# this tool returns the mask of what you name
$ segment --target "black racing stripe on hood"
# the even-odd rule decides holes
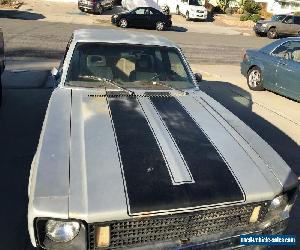
[[[199,196],[199,192],[207,199],[211,199],[215,203],[243,200],[244,198],[242,191],[233,175],[229,169],[229,167],[225,161],[203,131],[178,101],[175,97],[164,98],[150,97],[151,102],[155,107],[174,139],[183,156],[189,167],[196,184],[197,188],[193,189],[195,196]]]
[[[119,98],[108,97],[108,103],[110,107],[111,117],[113,122],[121,159],[125,181],[128,203],[129,214],[144,213],[155,212],[159,210],[167,210],[185,208],[189,208],[197,206],[214,204],[224,202],[239,201],[243,198],[242,194],[233,177],[224,162],[214,153],[214,149],[204,135],[199,136],[201,130],[197,129],[197,133],[192,132],[192,136],[185,132],[180,136],[186,136],[198,150],[190,149],[199,155],[194,156],[199,163],[195,165],[195,160],[191,159],[191,167],[192,173],[196,179],[196,183],[191,184],[173,185],[161,150],[142,109],[136,97],[117,97]],[[169,97],[150,98],[166,121],[171,119],[167,113],[182,113],[183,110],[176,103],[176,99]],[[180,127],[184,129],[192,127],[189,118],[184,115],[179,117],[188,119],[188,122],[180,121],[186,126]],[[168,122],[169,129],[172,130],[173,138],[180,138],[175,135],[173,130]],[[192,158],[192,154],[187,154],[188,158]],[[186,153],[186,151],[183,147],[181,152]],[[160,105],[168,105],[165,109]],[[174,108],[169,106],[175,104]],[[190,137],[196,136],[195,139]]]

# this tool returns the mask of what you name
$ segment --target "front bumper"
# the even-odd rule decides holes
[[[116,18],[112,16],[111,19],[111,23],[115,25],[118,25],[119,21],[118,18]]]
[[[191,19],[206,20],[207,18],[207,13],[203,12],[202,13],[200,12],[193,12],[189,13],[190,20]]]
[[[260,230],[253,228],[249,229],[247,232],[239,230],[233,230],[216,234],[206,235],[200,237],[196,237],[189,239],[178,241],[171,240],[148,244],[131,247],[131,249],[141,250],[160,249],[176,249],[180,250],[205,249],[225,249],[248,248],[240,245],[240,235],[251,235],[253,234],[258,235],[281,234],[286,230],[288,223],[288,219],[287,219]],[[70,242],[57,244],[52,242],[46,238],[41,245],[46,249],[83,250],[81,249],[92,250],[97,249],[95,242],[91,242],[88,236],[90,234],[90,230],[86,228],[90,226],[85,224],[81,228],[80,233]],[[255,248],[251,247],[251,249],[261,249],[262,247]]]
[[[254,32],[258,34],[266,34],[268,30],[266,29],[268,28],[261,25],[255,25],[253,28]]]

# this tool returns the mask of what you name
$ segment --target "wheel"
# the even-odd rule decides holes
[[[120,27],[123,28],[127,28],[128,26],[128,21],[124,18],[122,18],[119,23]]]
[[[178,7],[177,5],[176,10],[176,14],[179,15],[180,15],[179,5]]]
[[[267,33],[267,37],[271,39],[273,39],[277,38],[278,35],[277,32],[276,28],[272,27],[274,28],[270,28]]]
[[[189,13],[190,12],[186,12],[186,20],[189,21],[190,20]]]
[[[156,30],[161,31],[163,31],[165,27],[164,23],[160,21],[156,23]]]
[[[251,90],[260,91],[264,90],[264,88],[262,84],[262,76],[260,68],[256,66],[255,66],[249,70],[247,77],[247,83],[249,87]]]
[[[98,13],[101,15],[102,14],[104,10],[102,6],[99,4],[97,7]]]
[[[262,37],[262,34],[257,32],[255,32],[255,35],[258,37]]]

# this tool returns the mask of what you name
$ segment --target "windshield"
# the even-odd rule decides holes
[[[271,20],[274,21],[281,21],[287,16],[285,15],[275,15],[273,16],[272,16]]]
[[[202,1],[200,0],[189,0],[189,5],[200,6],[202,6]]]
[[[65,84],[69,86],[85,87],[92,88],[116,88],[103,79],[112,80],[120,86],[124,88],[151,89],[186,89],[195,87],[185,65],[178,49],[165,47],[133,45],[93,43],[78,43],[75,49],[72,57]]]

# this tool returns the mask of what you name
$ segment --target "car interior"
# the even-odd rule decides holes
[[[112,48],[108,48],[104,45],[94,45],[85,44],[78,46],[78,50],[74,51],[67,76],[67,85],[85,86],[94,87],[100,87],[98,78],[112,80],[122,85],[129,87],[142,88],[146,86],[150,87],[157,82],[165,81],[171,83],[175,87],[183,88],[194,87],[192,81],[188,76],[186,70],[178,52],[174,51],[174,49],[150,47],[130,46],[126,49],[120,49],[118,45]]]

